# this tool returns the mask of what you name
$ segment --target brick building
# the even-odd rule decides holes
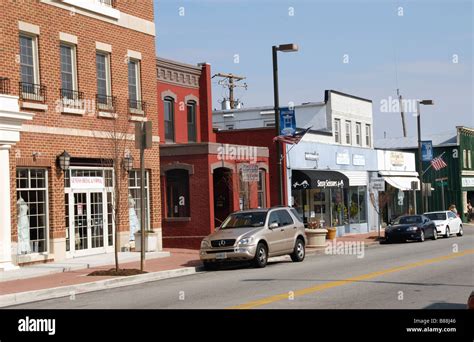
[[[114,251],[115,240],[121,247],[129,245],[130,231],[139,229],[140,205],[139,190],[138,155],[133,142],[134,122],[151,120],[153,124],[153,148],[146,151],[147,187],[147,215],[147,227],[161,234],[159,154],[159,141],[156,99],[155,27],[152,1],[72,0],[45,0],[25,2],[2,1],[0,28],[1,47],[0,54],[0,127],[2,176],[9,173],[9,181],[2,178],[1,225],[0,268],[8,269],[11,265]],[[70,168],[64,169],[60,164],[60,156],[70,156]],[[117,220],[113,215],[114,207],[121,213]],[[119,233],[115,239],[115,225]],[[8,201],[4,192],[9,192]]]
[[[198,248],[203,237],[209,234],[226,218],[229,213],[241,209],[263,207],[270,205],[269,182],[269,153],[267,148],[242,144],[219,142],[212,126],[211,87],[211,72],[209,64],[203,63],[196,66],[158,58],[157,63],[158,82],[157,89],[158,112],[163,114],[159,115],[161,144],[160,145],[163,231],[163,243],[165,247],[177,247]]]

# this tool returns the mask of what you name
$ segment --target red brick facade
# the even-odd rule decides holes
[[[20,65],[20,56],[19,36],[26,26],[31,25],[40,29],[36,36],[39,67],[39,83],[47,89],[41,109],[30,109],[26,100],[20,102],[21,111],[35,113],[34,119],[25,126],[18,143],[10,150],[12,225],[12,241],[17,241],[17,218],[16,167],[46,168],[48,172],[49,242],[48,252],[57,258],[65,252],[53,246],[53,239],[64,239],[66,235],[64,173],[57,165],[57,156],[66,150],[80,167],[80,160],[86,164],[88,160],[111,159],[114,154],[110,131],[126,132],[133,138],[135,119],[129,112],[128,59],[132,57],[139,60],[139,82],[141,90],[141,100],[147,104],[144,116],[137,119],[153,121],[154,148],[145,151],[146,165],[150,175],[150,228],[161,231],[161,208],[159,165],[159,130],[156,101],[156,66],[154,33],[145,32],[143,27],[153,27],[153,4],[151,0],[136,1],[116,0],[115,10],[120,11],[120,20],[72,6],[66,3],[50,4],[37,1],[4,1],[1,6],[0,37],[2,42],[0,52],[0,76],[10,79],[10,93],[19,97]],[[81,114],[66,114],[57,106],[60,102],[61,76],[60,43],[64,34],[75,37],[77,91],[83,92],[85,112]],[[110,46],[111,95],[116,97],[115,118],[99,117],[96,104],[97,84],[96,51],[103,45]],[[123,218],[117,230],[124,233],[129,230],[127,194],[122,197],[120,208],[123,212]],[[125,150],[129,150],[135,161],[134,167],[138,167],[139,156],[132,140],[128,139]],[[126,190],[128,185],[127,174],[123,172],[115,178]],[[122,19],[123,15],[129,18],[128,23]]]
[[[216,133],[212,130],[211,83],[211,72],[209,63],[193,66],[159,58],[157,62],[158,74],[157,97],[160,121],[160,134],[162,138],[160,146],[161,170],[163,233],[163,243],[165,247],[199,248],[201,239],[212,232],[229,213],[240,209],[241,202],[239,171],[241,165],[256,161],[265,178],[265,184],[269,184],[268,161],[268,150],[264,148],[257,149],[252,146],[244,146],[243,150],[252,151],[252,155],[232,155],[225,149],[226,144],[216,144]],[[171,207],[172,201],[167,198],[175,189],[168,184],[169,173],[175,170],[186,170],[189,183],[189,192],[183,191],[183,206],[190,208],[187,215],[174,215],[180,212],[179,203]],[[164,98],[174,98],[174,141],[165,141],[165,111]],[[197,108],[196,112],[197,136],[196,142],[188,142],[188,116],[186,104],[190,100],[196,102]],[[250,182],[246,207],[258,208],[257,182]],[[271,202],[267,185],[262,193],[266,203]],[[237,147],[236,143],[226,147]]]

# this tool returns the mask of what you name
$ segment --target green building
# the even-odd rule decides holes
[[[447,210],[451,203],[455,205],[464,223],[469,220],[467,213],[467,204],[469,200],[474,206],[474,128],[470,128],[462,126],[458,126],[455,131],[449,133],[430,135],[422,135],[422,140],[431,140],[433,144],[433,153],[434,157],[441,157],[447,166],[437,171],[432,166],[430,162],[423,162],[423,183],[431,183],[431,193],[426,197],[427,201],[424,212],[428,211]],[[391,138],[376,140],[375,147],[379,149],[402,150],[408,152],[414,152],[418,161],[418,144],[417,137],[408,137],[406,138]],[[417,194],[417,212],[421,212],[421,204],[420,191]],[[417,164],[417,172],[420,174],[418,163]]]

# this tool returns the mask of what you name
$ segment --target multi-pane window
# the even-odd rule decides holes
[[[340,123],[340,119],[335,119],[334,122],[334,131],[335,143],[341,143]]]
[[[165,141],[172,142],[174,142],[174,99],[167,96],[164,100],[164,110],[165,132]]]
[[[75,72],[75,50],[74,46],[61,43],[60,48],[61,74],[61,86],[64,92],[63,96],[68,97],[72,97],[72,91],[77,90]]]
[[[191,142],[196,142],[197,140],[196,134],[197,135],[196,129],[197,131],[196,122],[196,103],[193,101],[189,101],[187,104],[187,117],[188,137],[188,141]]]
[[[133,170],[129,172],[129,196],[128,200],[129,208],[129,217],[130,229],[136,232],[136,231],[140,230],[141,214],[141,190],[140,186],[141,172],[138,170]],[[149,217],[149,176],[146,170],[145,179],[145,206],[146,230],[150,230]]]
[[[350,145],[351,143],[351,121],[346,121],[345,124],[345,134],[346,140],[345,138],[345,143]]]
[[[18,218],[17,222],[18,234],[18,253],[23,254],[47,252],[48,223],[47,188],[47,171],[44,169],[28,169],[18,168],[16,174],[17,200],[17,212]]]
[[[96,55],[96,61],[97,83],[97,97],[99,104],[107,104],[107,96],[110,96],[111,92],[110,70],[110,66],[109,53],[97,52]]]
[[[22,92],[27,93],[35,93],[35,89],[34,85],[39,83],[38,51],[37,48],[37,37],[23,34],[20,34],[20,68],[22,87]]]
[[[140,74],[139,69],[140,71],[139,61],[137,60],[130,59],[128,63],[128,82],[129,100],[129,104],[130,108],[137,109],[142,109],[140,101],[141,101],[140,78]]]
[[[356,144],[359,146],[361,146],[362,142],[361,139],[361,133],[362,135],[361,128],[361,123],[358,123],[357,121],[356,126]]]
[[[366,146],[369,147],[371,146],[371,128],[370,124],[366,124],[365,127],[365,134]]]
[[[250,208],[250,186],[249,182],[245,181],[244,180],[242,169],[239,173],[239,200],[240,210],[245,210]]]
[[[261,169],[259,171],[259,177],[257,186],[258,196],[258,207],[261,208],[265,208],[266,206],[266,199],[265,195],[266,191],[266,174],[265,170]]]
[[[179,169],[174,169],[166,172],[166,191],[167,217],[171,218],[174,217],[190,217],[189,196],[189,174],[187,170]]]

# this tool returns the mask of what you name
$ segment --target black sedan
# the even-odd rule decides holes
[[[425,216],[423,215],[408,215],[399,217],[385,229],[385,236],[386,242],[398,241],[415,240],[422,242],[427,238],[437,239],[437,232],[435,223]]]

